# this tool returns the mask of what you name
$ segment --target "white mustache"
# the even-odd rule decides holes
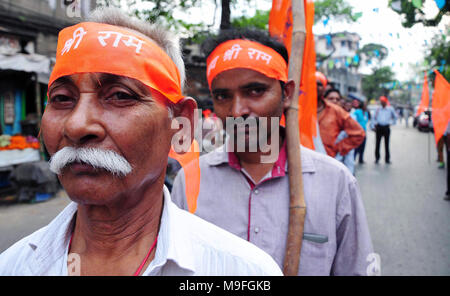
[[[49,161],[50,169],[53,172],[59,175],[64,167],[74,162],[80,162],[88,164],[97,169],[103,169],[111,173],[120,177],[125,176],[131,172],[132,168],[129,162],[123,157],[114,151],[95,148],[82,148],[64,147],[53,155]]]

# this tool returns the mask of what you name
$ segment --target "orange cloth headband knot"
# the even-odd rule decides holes
[[[176,103],[182,99],[180,76],[178,69],[170,57],[154,42],[127,29],[111,25],[91,22],[84,22],[64,29],[59,33],[55,65],[49,80],[49,86],[58,78],[72,74],[93,72],[106,73],[137,79],[147,86],[159,92],[172,102]]]
[[[257,71],[267,76],[267,77],[287,82],[287,63],[281,55],[273,49],[254,41],[239,39],[227,41],[221,44],[211,53],[207,59],[207,78],[210,89],[214,78],[223,71],[239,68],[245,68]]]

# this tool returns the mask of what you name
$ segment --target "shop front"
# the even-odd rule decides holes
[[[0,203],[21,201],[26,202],[40,201],[50,196],[54,192],[39,192],[48,191],[48,187],[40,186],[44,183],[57,183],[56,176],[48,173],[47,156],[44,148],[38,137],[40,119],[46,103],[47,83],[50,72],[50,59],[44,55],[8,52],[0,51]],[[52,184],[51,191],[56,190]]]

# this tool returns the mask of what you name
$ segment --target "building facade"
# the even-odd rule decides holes
[[[96,6],[96,0],[0,0],[0,129],[0,134],[10,135],[28,133],[36,137],[37,128],[22,128],[26,125],[37,123],[41,116],[46,101],[47,85],[52,65],[55,58],[58,32],[63,28],[79,22]]]
[[[361,94],[362,91],[361,86],[362,74],[360,74],[358,70],[361,61],[358,55],[359,43],[361,39],[359,35],[355,33],[343,32],[338,33],[322,35],[317,35],[315,39],[317,58],[317,68],[326,75],[329,81],[334,87],[340,91],[342,95],[346,96],[350,93],[354,93]]]

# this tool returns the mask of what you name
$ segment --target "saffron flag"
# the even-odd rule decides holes
[[[299,121],[300,139],[303,146],[314,149],[313,139],[316,135],[317,107],[317,94],[315,73],[316,71],[316,55],[314,45],[314,36],[312,32],[312,28],[314,23],[314,4],[312,0],[304,0],[305,10],[306,34],[303,56],[302,72],[300,84],[299,103]],[[269,32],[271,36],[277,38],[284,43],[290,56],[297,53],[295,50],[291,53],[291,42],[293,25],[292,10],[292,0],[272,0],[272,8],[269,17]]]
[[[450,85],[442,75],[436,70],[434,70],[435,74],[436,74],[434,91],[432,99],[432,119],[434,128],[436,145],[439,140],[443,135],[450,119]]]
[[[429,107],[429,90],[426,72],[425,71],[424,77],[424,81],[422,93],[421,100],[419,107],[415,115],[416,117],[418,116]]]
[[[200,188],[200,179],[199,152],[199,145],[195,138],[192,142],[188,152],[182,153],[176,153],[172,146],[168,156],[178,161],[182,167],[184,171],[185,179],[185,193],[187,201],[188,209],[190,213],[195,213],[197,206],[197,200]]]

